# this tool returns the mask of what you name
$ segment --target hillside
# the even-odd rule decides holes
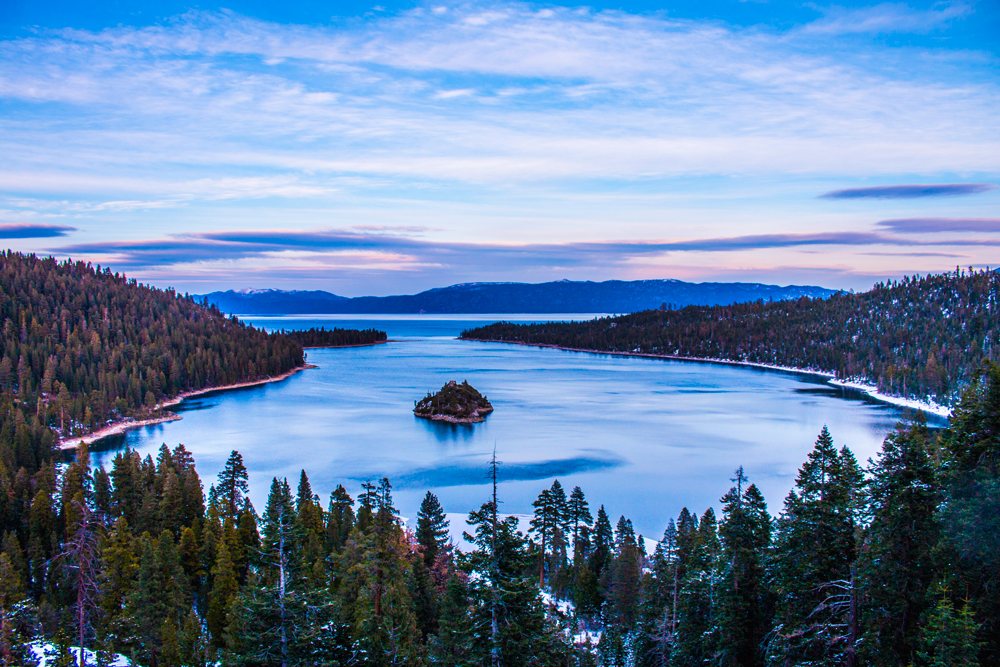
[[[241,315],[308,314],[497,313],[624,313],[659,307],[664,304],[673,309],[691,305],[717,305],[759,300],[774,301],[800,298],[804,296],[823,298],[834,294],[833,290],[812,286],[779,286],[754,283],[691,283],[675,280],[606,281],[601,282],[563,280],[538,284],[518,283],[466,283],[428,290],[417,294],[380,297],[370,296],[349,298],[320,291],[257,290],[214,292],[201,297],[225,312]]]
[[[146,414],[164,398],[207,387],[251,381],[283,373],[303,364],[302,346],[285,336],[265,333],[172,291],[152,288],[105,269],[80,262],[64,262],[6,251],[0,254],[0,395],[0,467],[15,472],[21,465],[32,471],[49,458],[56,438],[86,432],[114,420]]]
[[[688,307],[677,311],[655,310],[584,322],[522,325],[500,323],[466,331],[461,336],[468,339],[548,345],[581,349],[729,360],[792,367],[834,373],[839,379],[854,379],[874,383],[882,393],[909,398],[928,399],[950,407],[985,359],[997,360],[1000,341],[1000,274],[990,271],[916,277],[877,285],[870,291],[857,294],[837,294],[827,299],[804,298],[780,302],[758,302],[712,307]]]

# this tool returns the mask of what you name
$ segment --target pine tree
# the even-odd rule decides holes
[[[945,589],[939,591],[937,603],[931,610],[923,627],[916,662],[921,667],[978,667],[980,663],[978,657],[980,646],[976,639],[977,627],[971,608],[966,603],[960,610],[956,610]]]
[[[589,600],[585,606],[598,612],[602,611],[610,583],[611,565],[614,554],[614,534],[607,514],[602,504],[598,510],[592,533],[592,542],[589,569],[593,576],[594,584],[588,596]]]
[[[722,572],[716,602],[718,610],[718,660],[720,665],[736,667],[755,667],[763,665],[762,645],[770,627],[772,603],[766,581],[766,556],[771,536],[771,520],[763,496],[754,484],[747,485],[747,479],[741,465],[733,480],[736,484],[721,498],[723,518],[719,528]]]
[[[681,515],[682,524],[691,526],[681,543],[686,543],[679,553],[680,578],[678,583],[676,639],[671,664],[680,667],[692,667],[703,664],[712,658],[717,641],[714,636],[716,607],[714,598],[717,579],[717,567],[720,547],[714,511],[709,507],[695,527]]]
[[[221,517],[229,517],[235,520],[239,513],[249,501],[247,497],[249,490],[248,473],[241,454],[237,451],[233,450],[219,474],[215,487],[216,499],[221,506],[220,513]]]
[[[37,663],[28,644],[35,632],[33,613],[33,606],[27,597],[23,581],[23,574],[17,570],[9,554],[5,551],[0,553],[0,667],[34,667]]]
[[[302,540],[303,575],[310,580],[309,585],[313,587],[323,586],[326,577],[325,564],[325,556],[326,530],[322,507],[317,496],[313,493],[311,485],[304,470],[300,473],[300,480],[296,496],[296,524]]]
[[[588,502],[582,490],[579,486],[574,486],[567,503],[567,521],[572,531],[572,541],[574,546],[579,538],[581,529],[587,528],[593,521]]]
[[[132,624],[127,614],[130,597],[135,586],[139,564],[133,536],[124,517],[119,517],[101,543],[99,580],[100,595],[99,599],[100,617],[98,634],[100,639],[110,644],[125,647],[132,639],[131,630]]]
[[[337,560],[342,576],[339,586],[342,616],[351,627],[358,649],[366,655],[367,663],[377,667],[418,662],[421,653],[420,635],[411,594],[408,586],[410,573],[410,546],[403,531],[391,495],[391,485],[384,478],[378,485],[366,490],[367,505],[366,520],[359,522]]]
[[[421,549],[425,565],[428,570],[432,570],[439,554],[448,547],[449,539],[449,524],[442,507],[436,495],[428,491],[422,501],[417,514],[417,521],[415,535],[417,542]]]
[[[941,513],[943,562],[947,567],[950,586],[966,595],[977,624],[982,645],[980,660],[983,665],[1000,664],[1000,573],[1000,364],[988,363],[978,373],[954,411],[949,432],[944,437],[944,500]]]
[[[303,574],[303,537],[299,527],[291,491],[287,480],[274,478],[272,482],[261,524],[260,565],[251,574],[231,610],[230,622],[226,635],[226,660],[231,664],[243,666],[270,664],[286,666],[301,664],[336,664],[350,658],[343,626],[335,621],[335,609],[326,591],[315,588]]]
[[[355,524],[355,519],[353,507],[353,500],[342,485],[338,485],[331,495],[327,517],[327,544],[328,550],[338,552],[343,548]]]
[[[74,511],[66,515],[74,522],[67,527],[70,532],[63,551],[60,555],[69,571],[70,589],[74,592],[73,609],[73,623],[80,667],[85,667],[83,652],[87,645],[92,629],[92,613],[97,605],[99,591],[98,568],[99,550],[98,545],[97,524],[88,505],[82,502],[83,492],[78,490],[75,495]]]
[[[239,586],[236,574],[236,569],[233,563],[225,540],[220,540],[216,555],[216,561],[211,571],[212,579],[212,587],[208,597],[208,605],[206,615],[206,623],[215,648],[220,649],[224,647],[224,633],[229,623],[229,614],[234,600],[239,590]]]
[[[455,573],[448,580],[440,607],[437,632],[429,641],[431,663],[445,667],[460,667],[473,664],[476,653],[471,602],[470,602],[466,583],[460,574]]]
[[[623,634],[627,634],[635,623],[638,609],[640,583],[643,563],[643,553],[634,531],[631,521],[622,516],[618,521],[615,539],[615,552],[611,567],[611,573],[608,599],[610,610],[606,620],[607,624],[619,626]]]
[[[775,627],[769,649],[769,661],[778,664],[802,662],[818,665],[852,664],[858,631],[857,594],[855,583],[855,562],[857,555],[858,518],[862,505],[862,476],[855,459],[845,447],[838,452],[828,431],[824,426],[807,460],[798,473],[795,487],[786,498],[784,510],[777,522],[774,575],[777,597]]]
[[[886,438],[871,471],[870,492],[872,519],[865,533],[859,568],[859,576],[864,593],[864,615],[866,656],[868,664],[888,667],[913,663],[918,635],[918,624],[933,602],[930,589],[937,570],[934,551],[940,538],[938,508],[942,500],[937,474],[930,455],[930,435],[924,421],[901,427]]]
[[[477,603],[477,646],[486,651],[495,650],[493,654],[481,655],[477,662],[499,665],[516,665],[525,664],[548,665],[563,664],[569,650],[558,636],[556,629],[547,622],[539,596],[538,586],[527,573],[530,569],[530,559],[525,538],[517,531],[517,517],[499,518],[494,500],[470,513],[467,522],[474,532],[465,534],[466,539],[473,543],[475,549],[468,557],[468,566],[471,571],[470,586]]]

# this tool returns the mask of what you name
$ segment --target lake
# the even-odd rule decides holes
[[[344,483],[355,497],[362,481],[389,476],[403,516],[413,516],[426,489],[434,490],[449,513],[466,513],[488,499],[487,465],[494,447],[500,462],[502,512],[527,513],[539,491],[557,477],[567,489],[581,485],[594,509],[603,503],[614,521],[624,513],[645,536],[657,538],[684,505],[699,513],[717,504],[739,464],[765,494],[772,513],[777,513],[822,425],[828,425],[838,445],[849,445],[862,463],[877,452],[884,437],[904,415],[904,410],[874,401],[857,392],[831,387],[819,377],[737,366],[582,353],[514,345],[457,341],[460,330],[498,319],[579,319],[592,316],[329,316],[321,318],[245,318],[269,330],[331,326],[385,329],[393,340],[387,344],[357,348],[308,350],[308,361],[318,366],[278,383],[187,399],[175,409],[184,419],[140,429],[95,444],[94,462],[109,464],[116,450],[128,446],[154,455],[160,444],[184,443],[194,454],[207,489],[232,449],[240,450],[250,471],[252,498],[260,512],[272,476],[287,476],[294,487],[303,467],[325,503],[336,483]],[[412,416],[414,402],[450,379],[467,380],[486,395],[497,409],[484,423],[472,425],[437,424]]]

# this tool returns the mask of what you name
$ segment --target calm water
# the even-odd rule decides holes
[[[719,365],[598,355],[511,345],[455,341],[459,330],[498,318],[451,318],[364,319],[334,316],[322,319],[249,318],[262,327],[290,329],[317,325],[384,328],[394,342],[371,347],[308,351],[308,360],[318,366],[279,383],[192,398],[178,407],[182,420],[136,430],[104,442],[96,460],[109,464],[115,450],[126,445],[151,454],[162,444],[184,443],[194,454],[207,487],[232,449],[241,450],[251,473],[252,496],[260,510],[272,476],[287,476],[295,485],[300,469],[306,468],[316,492],[325,498],[338,482],[355,494],[363,480],[388,476],[393,482],[397,505],[411,517],[426,489],[435,491],[448,512],[467,512],[487,499],[486,466],[494,445],[501,462],[503,511],[526,514],[540,489],[557,476],[567,488],[580,484],[593,505],[604,503],[614,520],[620,513],[631,517],[640,531],[655,538],[684,504],[699,512],[718,502],[738,464],[762,489],[775,513],[822,425],[828,424],[837,443],[850,446],[862,462],[874,455],[885,435],[903,415],[902,411],[829,386],[810,376]],[[441,425],[413,417],[413,402],[450,379],[467,380],[488,396],[497,410],[483,424]]]

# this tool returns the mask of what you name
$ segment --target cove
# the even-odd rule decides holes
[[[195,397],[175,407],[183,419],[134,430],[94,443],[94,461],[109,466],[116,451],[127,446],[155,456],[160,445],[184,443],[194,454],[206,486],[214,479],[232,448],[241,451],[251,474],[251,496],[260,511],[272,476],[286,476],[294,486],[303,467],[325,506],[330,491],[340,482],[356,497],[362,481],[388,476],[403,515],[412,517],[426,489],[435,491],[448,513],[467,513],[487,498],[486,465],[495,446],[500,462],[502,512],[528,513],[539,490],[558,477],[565,487],[581,486],[594,508],[603,503],[614,520],[623,513],[648,537],[658,538],[669,519],[685,505],[699,513],[717,504],[739,464],[763,491],[773,514],[778,511],[822,425],[828,425],[838,445],[848,445],[862,464],[877,452],[884,437],[907,411],[875,401],[854,390],[836,388],[810,375],[717,364],[625,357],[454,339],[462,329],[508,316],[399,317],[247,318],[269,330],[332,326],[386,329],[392,340],[388,344],[354,348],[308,350],[308,361],[318,366],[277,383]],[[496,409],[482,424],[456,425],[422,420],[412,414],[413,402],[451,379],[467,380],[488,397]],[[520,319],[570,319],[534,315]]]

